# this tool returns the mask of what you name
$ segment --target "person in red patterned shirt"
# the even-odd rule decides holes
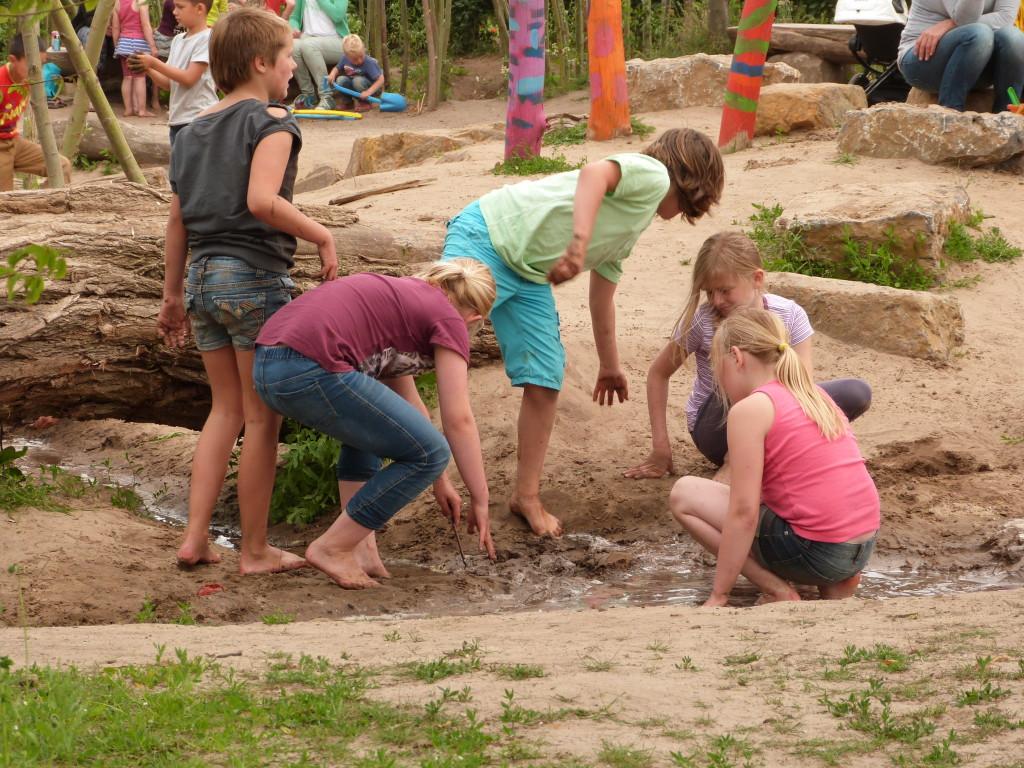
[[[13,190],[15,171],[42,176],[47,176],[45,160],[40,145],[20,137],[18,123],[29,102],[28,64],[22,38],[17,36],[10,41],[8,62],[0,68],[0,192]],[[65,179],[70,181],[71,163],[66,157],[60,157]],[[40,42],[41,57],[45,62],[45,50]]]

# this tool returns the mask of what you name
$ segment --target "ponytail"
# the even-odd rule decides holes
[[[496,299],[496,286],[489,268],[481,262],[466,258],[459,258],[450,260],[433,262],[415,276],[441,289],[456,307],[474,311],[483,317],[487,317]]]
[[[839,409],[814,383],[798,355],[789,343],[786,330],[781,320],[771,312],[758,308],[737,308],[722,323],[715,335],[712,346],[712,359],[715,370],[731,348],[735,347],[774,367],[775,377],[793,396],[806,416],[816,423],[825,439],[834,440],[847,432],[848,427]],[[719,383],[718,389],[727,410],[729,405],[727,396]]]

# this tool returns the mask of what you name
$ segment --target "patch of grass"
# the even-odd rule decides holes
[[[658,641],[659,642],[652,642],[646,646],[646,650],[648,650],[658,654],[667,653],[669,649],[668,645],[662,642]]]
[[[860,159],[852,153],[846,152],[839,152],[836,157],[832,159],[831,163],[835,165],[853,166],[857,164]]]
[[[402,666],[406,673],[416,679],[426,682],[433,682],[449,677],[479,670],[481,666],[481,661],[479,657],[479,643],[464,641],[460,648],[448,652],[441,658],[424,662],[411,662]]]
[[[993,685],[991,681],[987,681],[983,686],[962,691],[957,694],[956,703],[958,707],[973,706],[986,701],[993,701],[1010,695],[1010,691]]]
[[[261,617],[261,621],[266,625],[283,625],[292,623],[295,619],[295,615],[279,611],[276,611]]]
[[[975,274],[944,283],[940,288],[943,290],[949,290],[966,289],[976,287],[982,281],[983,277],[979,274]]]
[[[181,602],[177,604],[178,612],[178,616],[174,619],[174,623],[180,625],[195,625],[197,622],[194,616],[192,606],[187,602]]]
[[[944,248],[946,255],[955,261],[968,262],[980,259],[989,263],[993,263],[1013,261],[1022,255],[1022,249],[1010,244],[997,227],[992,227],[974,236],[968,231],[968,227],[976,228],[981,219],[972,219],[967,223],[951,222]]]
[[[611,671],[615,666],[615,662],[611,659],[597,659],[587,655],[583,660],[583,666],[586,671],[591,672],[604,672]]]
[[[339,502],[338,485],[333,472],[340,453],[340,443],[326,435],[290,420],[286,422],[284,443],[288,446],[281,465],[277,470],[270,507],[270,522],[286,522],[296,526],[311,523],[327,511],[336,508]]]
[[[870,649],[850,645],[845,647],[843,654],[838,663],[843,667],[868,661],[876,661],[880,670],[888,672],[899,672],[906,671],[909,667],[910,662],[907,654],[891,646],[883,644],[876,644]]]
[[[437,408],[439,400],[438,401],[437,379],[435,371],[431,371],[415,377],[415,381],[418,393],[426,406],[429,410],[433,410]]]
[[[152,598],[146,597],[143,602],[142,606],[133,619],[135,623],[150,623],[154,621],[156,616],[156,603]]]
[[[955,730],[950,730],[948,736],[939,743],[933,746],[932,750],[925,755],[922,760],[924,765],[936,768],[950,768],[957,765],[961,762],[960,756],[950,747],[957,737]]]
[[[497,666],[494,670],[498,676],[511,680],[521,680],[535,678],[541,678],[545,676],[545,671],[542,666],[538,665],[518,664],[507,664]]]
[[[872,741],[856,739],[844,740],[836,740],[825,738],[816,738],[799,742],[794,749],[794,754],[799,757],[810,757],[819,760],[827,766],[839,766],[844,767],[849,764],[848,756],[865,754],[874,751],[875,745]]]
[[[607,741],[603,741],[601,749],[597,756],[598,762],[611,768],[650,768],[653,764],[653,753],[649,750],[639,749],[624,745],[620,745]]]
[[[937,710],[926,710],[908,713],[898,716],[893,713],[891,706],[892,697],[890,692],[886,691],[881,680],[871,678],[867,689],[850,693],[846,699],[833,700],[826,693],[819,700],[834,717],[846,719],[849,728],[869,735],[880,741],[893,741],[912,744],[934,732],[936,725],[933,719]]]
[[[1006,434],[1002,434],[1000,438],[1003,443],[1010,446],[1017,445],[1024,443],[1024,436],[1015,436]],[[1024,666],[1022,666],[1022,673],[1024,673]]]
[[[556,155],[552,157],[539,156],[523,158],[513,158],[496,164],[492,170],[493,175],[511,175],[520,176],[543,175],[551,174],[574,170],[582,167],[587,161],[583,160],[574,164],[561,155]]]
[[[571,146],[585,143],[588,125],[586,121],[580,121],[574,124],[555,127],[545,132],[542,142],[544,146]],[[635,116],[631,116],[631,129],[634,136],[643,139],[654,133],[656,129]]]
[[[690,656],[684,656],[680,661],[674,664],[676,669],[682,671],[698,671],[698,667],[695,666]]]
[[[384,634],[383,639],[387,642],[397,642],[401,640],[401,635],[398,630],[394,630]]]
[[[0,448],[0,509],[7,512],[12,512],[20,508],[29,507],[47,511],[64,512],[69,508],[56,499],[61,496],[80,497],[85,490],[81,480],[66,473],[57,466],[40,468],[38,477],[27,474],[13,463],[26,454],[28,449],[18,449],[8,446]]]
[[[141,496],[131,487],[119,485],[111,491],[110,502],[112,506],[137,514],[143,509],[144,505]]]

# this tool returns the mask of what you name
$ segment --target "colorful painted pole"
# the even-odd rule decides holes
[[[757,109],[765,62],[769,47],[777,0],[745,0],[740,18],[730,73],[727,82],[718,146],[723,149],[737,141],[750,141],[754,135]]]
[[[588,20],[589,75],[591,90],[591,105],[587,133],[588,138],[596,140],[606,140],[631,133],[622,26],[622,11],[621,0],[591,0]]]
[[[509,4],[509,90],[507,111],[505,159],[536,156],[540,154],[542,138],[546,125],[543,97],[545,73],[545,0],[512,0]]]

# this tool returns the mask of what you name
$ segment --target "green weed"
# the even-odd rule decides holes
[[[13,463],[26,454],[27,449],[16,449],[9,446],[0,448],[0,508],[8,513],[24,507],[36,508],[41,510],[62,512],[68,510],[68,506],[56,500],[58,489],[55,484],[46,480],[46,469],[41,470],[38,478],[28,475]],[[50,474],[55,480],[60,470],[53,468],[56,471]]]
[[[156,617],[156,603],[152,598],[146,597],[143,602],[142,606],[133,619],[135,623],[150,623],[154,621]]]
[[[989,734],[1007,730],[1020,730],[1024,729],[1024,719],[1020,720],[1012,720],[1007,714],[996,709],[993,709],[986,712],[980,712],[975,714],[973,720],[974,725],[981,729],[984,733]]]
[[[846,719],[849,728],[868,734],[877,739],[912,744],[934,732],[936,725],[929,715],[935,715],[932,710],[909,713],[901,716],[894,715],[891,708],[892,695],[886,690],[881,680],[871,679],[866,690],[850,693],[846,699],[833,700],[826,693],[819,700],[834,717]]]
[[[831,161],[833,165],[855,166],[860,159],[852,153],[844,152],[841,152]]]
[[[110,497],[110,503],[115,507],[123,509],[136,514],[140,512],[144,507],[143,500],[135,490],[131,487],[119,485],[112,490]]]
[[[685,655],[680,661],[674,664],[676,669],[682,671],[696,671],[699,669],[694,664],[691,657]]]
[[[266,625],[282,625],[292,623],[295,619],[294,615],[278,611],[276,611],[261,617],[261,621]]]
[[[396,630],[385,633],[385,634],[383,639],[387,642],[398,642],[401,638],[401,634]]]
[[[957,706],[961,707],[968,706],[973,706],[986,701],[994,701],[1009,695],[1010,691],[993,685],[991,681],[987,681],[983,686],[962,691],[957,694],[956,700]]]
[[[728,656],[722,662],[726,666],[741,666],[751,664],[759,660],[761,656],[755,652],[751,652],[747,653]]]
[[[839,665],[843,667],[868,661],[876,661],[880,670],[888,672],[899,672],[906,671],[909,667],[909,657],[903,652],[886,644],[876,644],[870,649],[849,645],[844,648],[843,656],[839,660]]]
[[[270,508],[270,521],[275,522],[285,522],[296,525],[307,524],[315,520],[326,511],[337,507],[339,502],[338,485],[333,472],[340,453],[340,444],[329,436],[291,421],[287,421],[285,441],[287,449],[281,465],[277,470]]]
[[[194,616],[192,606],[187,602],[181,602],[177,604],[178,612],[179,612],[177,618],[175,618],[174,623],[180,625],[195,625],[197,622]]]
[[[599,762],[612,768],[650,768],[653,764],[653,753],[649,750],[638,749],[628,746],[615,744],[607,741],[602,741],[602,748],[597,756]]]
[[[513,158],[496,164],[492,170],[493,175],[511,175],[520,176],[543,175],[552,174],[579,169],[585,164],[585,160],[574,164],[561,155],[551,157],[537,156],[522,158]]]
[[[669,649],[668,645],[662,642],[652,642],[646,646],[646,649],[653,652],[658,654],[667,653]]]
[[[1024,436],[1015,436],[1006,434],[1002,434],[1000,438],[1004,444],[1013,446],[1014,445],[1024,444]],[[1022,672],[1024,672],[1024,666],[1022,666]]]
[[[425,662],[409,662],[402,667],[407,675],[425,682],[432,682],[449,677],[479,670],[481,666],[481,661],[479,657],[479,645],[476,641],[470,642],[464,641],[461,647],[447,653],[441,658]]]
[[[989,263],[1007,262],[1019,258],[1023,251],[1018,247],[1010,244],[997,227],[992,227],[975,236],[968,231],[968,227],[977,227],[970,222],[977,220],[973,218],[967,224],[951,221],[944,247],[945,253],[954,261],[967,262],[979,259]]]
[[[586,671],[593,672],[604,672],[611,671],[615,666],[615,662],[610,659],[597,659],[590,656],[585,656],[583,662],[583,666]]]
[[[495,672],[501,677],[512,680],[521,680],[533,678],[541,678],[545,676],[545,670],[539,665],[516,664],[512,665],[501,665],[495,668]]]
[[[435,371],[431,371],[415,377],[416,387],[421,399],[429,410],[433,410],[437,408],[439,400],[438,401],[437,379]]]
[[[957,737],[955,730],[950,730],[948,736],[939,743],[933,747],[931,751],[924,756],[922,762],[927,766],[932,766],[935,768],[950,768],[960,763],[962,758],[950,747]]]

